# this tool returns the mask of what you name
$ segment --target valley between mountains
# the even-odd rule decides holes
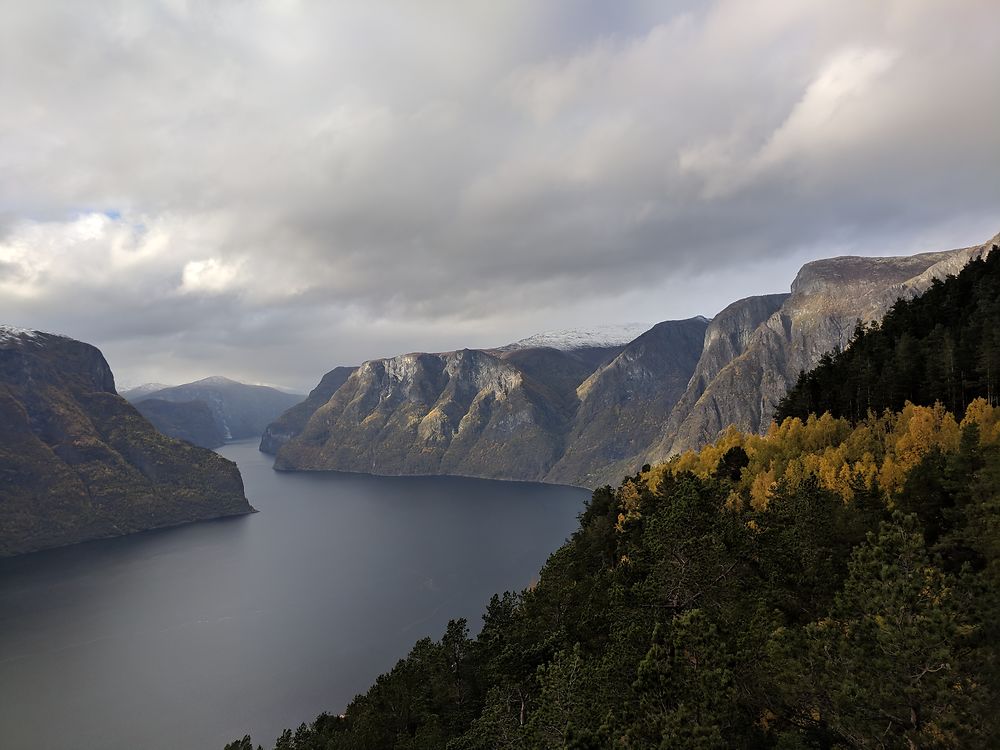
[[[237,468],[209,450],[233,439],[260,438],[260,450],[275,455],[274,468],[283,471],[341,471],[388,475],[453,475],[598,487],[617,483],[643,466],[711,443],[728,427],[759,434],[770,424],[776,406],[800,374],[848,343],[858,323],[881,319],[897,300],[917,297],[937,280],[953,275],[1000,240],[1000,234],[981,246],[905,257],[840,257],[808,263],[798,272],[789,292],[739,299],[713,317],[660,322],[637,335],[635,325],[539,335],[496,349],[408,354],[330,370],[307,397],[214,376],[181,386],[148,386],[116,393],[111,369],[97,348],[65,337],[8,327],[0,329],[0,556],[251,511]]]

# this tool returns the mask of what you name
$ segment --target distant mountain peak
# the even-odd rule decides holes
[[[218,375],[214,375],[195,381],[192,385],[196,384],[209,385],[245,385],[245,384],[227,377]]]
[[[134,401],[152,393],[172,387],[172,385],[163,383],[152,382],[148,382],[132,386],[127,386],[123,385],[118,388],[119,394],[130,401]]]
[[[521,349],[546,347],[566,351],[588,348],[623,346],[651,328],[653,324],[632,322],[623,324],[609,324],[577,328],[548,331],[536,334],[499,348],[502,351]]]

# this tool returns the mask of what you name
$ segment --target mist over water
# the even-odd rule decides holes
[[[449,618],[467,617],[474,632],[491,594],[527,586],[547,557],[571,533],[588,493],[573,488],[455,478],[382,478],[344,474],[289,474],[272,472],[270,458],[257,452],[256,442],[230,444],[218,451],[238,463],[257,514],[114,539],[0,561],[0,747],[61,750],[71,748],[220,750],[223,744],[248,732],[266,747],[283,728],[310,720],[323,710],[338,712],[423,636],[440,637]]]

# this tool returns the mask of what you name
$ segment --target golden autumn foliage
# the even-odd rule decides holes
[[[849,503],[860,490],[877,491],[891,505],[894,497],[903,487],[910,472],[930,452],[936,449],[947,455],[958,450],[962,427],[975,423],[979,429],[983,446],[1000,444],[1000,408],[978,398],[969,405],[961,425],[940,403],[927,408],[907,403],[901,412],[870,416],[854,427],[849,420],[834,418],[828,412],[821,417],[811,416],[804,422],[796,417],[772,424],[765,435],[747,434],[732,428],[727,429],[717,442],[698,451],[689,451],[651,469],[647,478],[654,489],[665,475],[690,472],[704,479],[715,472],[723,456],[732,448],[743,448],[749,459],[749,465],[744,468],[737,489],[756,508],[766,507],[772,492],[780,483],[792,490],[808,478],[814,478],[821,486],[838,494]]]

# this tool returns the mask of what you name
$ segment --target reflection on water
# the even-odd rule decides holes
[[[223,743],[252,730],[255,740],[267,745],[282,728],[307,720],[323,710],[338,710],[425,635],[439,637],[449,617],[466,616],[474,629],[492,592],[525,587],[549,554],[571,532],[588,493],[570,488],[452,478],[375,478],[354,474],[277,474],[253,443],[236,443],[219,450],[240,465],[250,501],[261,513],[70,547],[0,562],[0,746],[7,748],[182,748],[220,750]]]

